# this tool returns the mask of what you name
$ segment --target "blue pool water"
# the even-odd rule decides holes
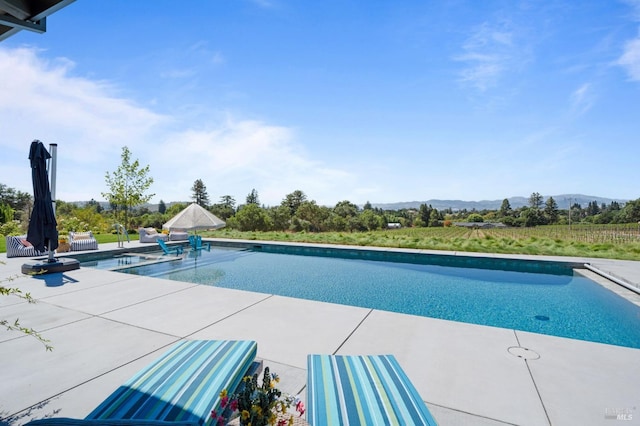
[[[640,308],[592,281],[574,273],[570,267],[547,262],[498,261],[502,270],[490,269],[496,266],[483,259],[472,259],[455,256],[428,257],[411,255],[350,251],[326,254],[321,252],[292,254],[274,253],[266,249],[248,250],[225,248],[215,248],[208,252],[189,253],[183,260],[122,269],[127,273],[243,290],[356,306],[443,319],[526,331],[636,348],[640,348]],[[279,247],[277,251],[288,251]]]

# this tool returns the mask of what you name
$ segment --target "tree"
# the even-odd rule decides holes
[[[530,207],[524,207],[520,213],[520,217],[522,222],[525,227],[533,227],[544,223],[544,219],[542,211],[538,209]]]
[[[349,201],[345,200],[344,201],[338,202],[334,208],[333,207],[333,212],[339,216],[345,218],[358,215],[358,207],[354,204]]]
[[[370,231],[382,228],[384,224],[382,218],[374,213],[371,209],[361,212],[359,219],[361,223],[366,229]]]
[[[325,207],[318,206],[315,201],[304,201],[299,206],[294,217],[295,218],[307,223],[307,226],[303,227],[307,230],[314,232],[320,232],[324,230],[323,227],[325,220],[329,218],[331,211]]]
[[[429,220],[428,225],[430,227],[435,227],[440,226],[440,221],[441,217],[437,209],[433,208],[431,211]]]
[[[0,184],[0,201],[5,203],[12,207],[15,211],[21,210],[28,206],[32,201],[32,196],[28,193],[23,192],[7,186],[3,184]]]
[[[252,189],[252,191],[247,195],[246,200],[246,204],[252,204],[259,205],[259,201],[258,192],[255,190],[257,189]]]
[[[534,209],[539,210],[540,210],[543,204],[543,196],[536,192],[533,192],[529,198],[529,206]]]
[[[589,216],[594,216],[600,213],[601,211],[596,201],[591,201],[593,202],[589,202],[586,211],[586,215]]]
[[[165,214],[165,213],[167,209],[166,205],[162,199],[161,199],[158,206],[158,212],[161,214]]]
[[[168,207],[165,213],[170,217],[174,216],[183,210],[189,205],[185,203],[174,203],[169,207]]]
[[[299,207],[307,200],[307,196],[301,190],[297,190],[287,195],[286,195],[285,199],[282,200],[281,205],[289,207],[290,212],[290,216],[294,217]]]
[[[277,231],[286,231],[289,227],[291,218],[288,207],[284,206],[276,206],[270,208],[267,212],[271,220],[271,224],[273,229]]]
[[[544,214],[545,220],[546,218],[546,223],[551,224],[556,223],[558,219],[559,213],[558,205],[557,204],[553,197],[549,197],[545,203]]]
[[[14,217],[10,220],[17,220],[28,219],[30,215],[30,211],[32,204],[32,198],[30,194],[9,187],[3,184],[0,184],[0,202],[9,205],[13,210]],[[26,212],[24,215],[21,213]]]
[[[467,217],[467,221],[470,222],[476,223],[480,223],[484,222],[484,220],[483,216],[478,213],[472,213]]]
[[[584,217],[584,211],[582,208],[581,204],[576,202],[570,208],[568,214],[570,215],[569,217],[572,222],[576,221],[581,221]]]
[[[235,214],[235,210],[229,206],[224,204],[213,204],[208,210],[221,219],[225,221],[231,217]]]
[[[156,194],[145,194],[153,183],[153,178],[149,176],[150,169],[149,166],[141,167],[138,160],[131,162],[131,152],[125,145],[122,149],[121,157],[122,161],[117,170],[112,173],[106,172],[105,177],[105,181],[109,191],[102,194],[112,206],[115,206],[115,216],[116,220],[121,220],[126,229],[128,229],[129,221],[129,214],[131,209],[147,202]]]
[[[428,227],[429,225],[430,219],[431,217],[431,213],[433,209],[431,205],[427,205],[423,203],[423,204],[420,205],[419,210],[419,217],[418,215],[419,221],[416,223],[421,226]]]
[[[502,217],[510,216],[512,213],[512,208],[508,199],[505,198],[502,202],[501,206],[499,210],[499,216]]]
[[[87,202],[86,206],[91,208],[97,213],[101,213],[103,210],[101,204],[92,198],[91,200]]]
[[[364,210],[371,210],[372,208],[372,206],[370,202],[368,201],[364,204],[363,209]]]
[[[235,209],[235,205],[236,201],[233,196],[227,195],[225,195],[220,197],[220,204],[233,210]]]
[[[12,221],[14,217],[14,212],[13,208],[9,205],[3,202],[0,202],[0,224],[6,223]]]
[[[191,189],[192,190],[192,194],[191,198],[199,205],[206,208],[209,203],[209,198],[207,192],[206,187],[201,179],[197,179],[194,183]]]
[[[252,203],[244,206],[239,210],[230,222],[231,225],[235,225],[240,231],[265,231],[269,229],[270,225],[270,218],[264,210],[257,205]]]
[[[629,223],[636,222],[640,222],[640,198],[636,200],[628,201],[622,209],[620,213],[620,217],[623,222]]]

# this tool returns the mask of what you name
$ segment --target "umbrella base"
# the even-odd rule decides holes
[[[46,259],[42,260],[36,260],[28,262],[22,265],[21,272],[28,275],[41,274],[64,272],[81,268],[78,260],[71,258],[57,258],[54,262],[50,262]]]

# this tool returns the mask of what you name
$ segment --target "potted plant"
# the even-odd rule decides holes
[[[69,252],[70,248],[68,236],[64,235],[60,235],[58,238],[58,245],[57,252]]]
[[[293,424],[293,415],[286,412],[292,405],[301,417],[305,411],[304,404],[297,398],[290,395],[284,396],[281,391],[276,388],[279,378],[276,374],[270,374],[269,367],[265,367],[261,385],[258,384],[258,373],[244,378],[238,393],[229,396],[227,390],[223,390],[220,395],[221,401],[222,415],[212,410],[211,417],[217,425],[225,425],[227,420],[224,414],[228,411],[239,414],[236,420],[243,426],[284,426]]]

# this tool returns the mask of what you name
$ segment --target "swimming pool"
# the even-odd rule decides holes
[[[518,261],[509,259],[491,260],[458,256],[428,256],[417,254],[378,251],[314,249],[282,246],[256,246],[250,249],[216,247],[209,252],[191,252],[178,261],[128,267],[119,271],[133,274],[348,305],[565,337],[635,348],[640,348],[640,308],[594,282],[574,272],[570,265],[551,262]]]

